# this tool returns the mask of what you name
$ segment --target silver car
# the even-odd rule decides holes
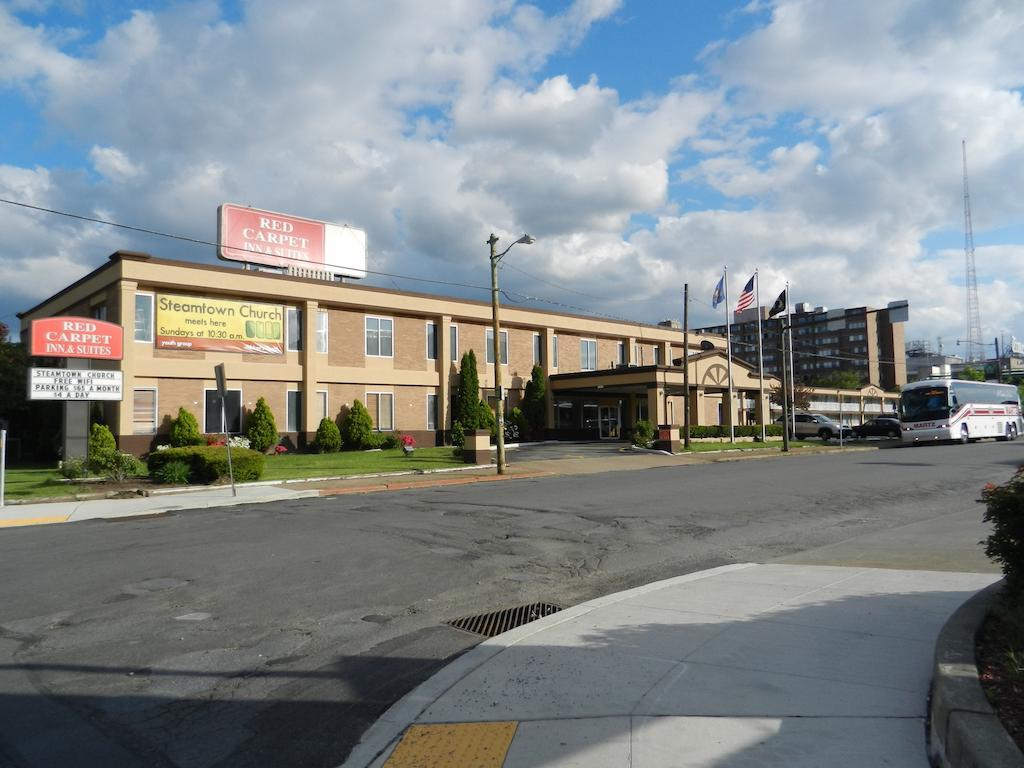
[[[795,434],[796,438],[817,437],[823,440],[839,439],[841,430],[843,439],[853,437],[853,429],[845,425],[841,425],[823,414],[797,413],[795,417]],[[783,419],[779,418],[776,423],[781,425]]]

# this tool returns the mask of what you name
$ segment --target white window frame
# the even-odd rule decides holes
[[[494,365],[493,356],[493,328],[489,327],[485,330],[485,363]],[[509,346],[508,331],[501,329],[499,339],[499,348],[502,359],[501,364],[508,365]]]
[[[374,422],[373,431],[378,432],[395,432],[394,412],[395,404],[395,396],[393,392],[379,391],[365,391],[365,402],[369,402],[369,395],[373,395],[377,396],[377,413],[371,413],[371,417]],[[380,405],[382,396],[389,396],[391,405],[390,412],[390,429],[382,429],[380,425]]]
[[[319,354],[326,354],[329,349],[329,317],[328,310],[322,309],[317,309],[316,326],[316,334],[315,351]]]
[[[303,318],[301,309],[296,307],[286,307],[285,327],[286,345],[286,351],[295,352],[302,351],[303,340],[302,337],[302,326]],[[291,331],[292,323],[291,317],[295,315],[295,322],[298,329],[298,338],[293,340]]]
[[[327,390],[316,390],[315,392],[318,406],[320,406],[319,411],[321,415],[318,423],[324,418],[329,418],[329,395]]]
[[[552,334],[552,363],[551,367],[557,370],[558,366],[558,346],[559,348],[558,340],[559,338],[557,334]]]
[[[133,330],[133,337],[135,342],[152,344],[154,340],[155,310],[155,294],[150,292],[135,292],[135,327]],[[149,304],[149,320],[147,332],[148,338],[142,339],[138,338],[138,299],[141,297],[148,298]]]
[[[581,338],[580,341],[580,371],[593,371],[597,370],[598,361],[597,358],[597,339]],[[593,344],[593,367],[585,367],[584,360],[583,349],[585,344],[589,345]]]
[[[206,430],[207,422],[207,412],[206,405],[208,392],[217,392],[216,387],[204,388],[203,407],[203,417],[202,424],[203,434],[223,434],[225,425],[221,423],[221,429],[216,432],[209,432]],[[230,434],[244,434],[245,429],[244,420],[244,404],[243,389],[227,389],[226,392],[239,392],[239,432]],[[227,411],[225,407],[225,420],[227,417]]]
[[[367,357],[394,358],[394,321],[392,317],[373,315],[364,315],[364,352]],[[368,335],[369,330],[366,326],[369,320],[376,320],[378,324],[377,331],[378,350],[377,353],[371,353],[368,349]],[[390,323],[390,329],[389,333],[391,341],[391,349],[389,354],[381,354],[382,339],[381,324],[383,321]]]
[[[426,428],[429,430],[438,430],[438,412],[439,396],[435,393],[426,393]],[[433,407],[431,407],[431,399],[433,399]]]
[[[133,417],[132,434],[140,435],[153,434],[157,433],[159,422],[159,393],[157,387],[133,387]],[[135,393],[141,391],[151,391],[154,393],[153,398],[153,416],[152,420],[153,426],[152,430],[140,432],[135,429],[136,420],[134,415],[136,407]]]
[[[459,362],[459,327],[455,324],[451,324],[449,327],[449,335],[451,351],[450,352],[450,358],[452,362]]]
[[[303,404],[302,389],[286,389],[286,432],[293,432],[300,433],[304,431],[301,423],[302,408]],[[296,429],[290,429],[292,417],[291,399],[290,395],[293,393],[299,393],[299,412],[298,416],[301,417],[297,420]]]
[[[438,324],[433,321],[426,321],[425,326],[425,354],[427,360],[437,360],[439,343],[438,330]],[[431,350],[431,341],[433,341],[433,350]]]

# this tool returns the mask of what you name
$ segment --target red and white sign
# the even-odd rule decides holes
[[[35,320],[31,324],[31,355],[45,357],[82,358],[112,360],[121,360],[123,356],[123,328],[118,324],[81,317],[55,317]]]
[[[285,268],[302,267],[348,277],[361,278],[366,276],[366,234],[361,230],[294,216],[223,203],[218,209],[218,254],[221,259]]]

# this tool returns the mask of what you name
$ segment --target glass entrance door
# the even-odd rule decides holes
[[[620,427],[619,408],[616,406],[601,406],[599,413],[599,434],[601,439],[618,439],[620,435]]]

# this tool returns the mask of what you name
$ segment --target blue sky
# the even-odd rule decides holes
[[[728,263],[734,294],[757,267],[765,298],[790,281],[795,300],[830,306],[880,305],[904,297],[912,303],[908,339],[958,338],[964,335],[962,139],[967,139],[983,334],[1024,336],[1022,193],[1024,60],[1018,42],[1024,7],[1008,0],[937,3],[926,0],[755,0],[751,2],[436,0],[372,4],[328,0],[167,3],[16,0],[0,4],[0,106],[7,118],[0,142],[0,197],[201,239],[214,239],[218,204],[234,202],[355,225],[368,231],[371,270],[371,284],[487,298],[480,290],[422,282],[427,278],[468,285],[487,285],[485,240],[492,230],[505,240],[529,230],[538,243],[516,250],[501,278],[511,297],[532,296],[535,304],[652,322],[681,315],[678,296],[684,281],[694,289],[693,323],[720,323],[708,299],[722,267]],[[118,247],[209,263],[213,249],[84,223],[0,204],[0,269],[2,322],[102,263]]]

